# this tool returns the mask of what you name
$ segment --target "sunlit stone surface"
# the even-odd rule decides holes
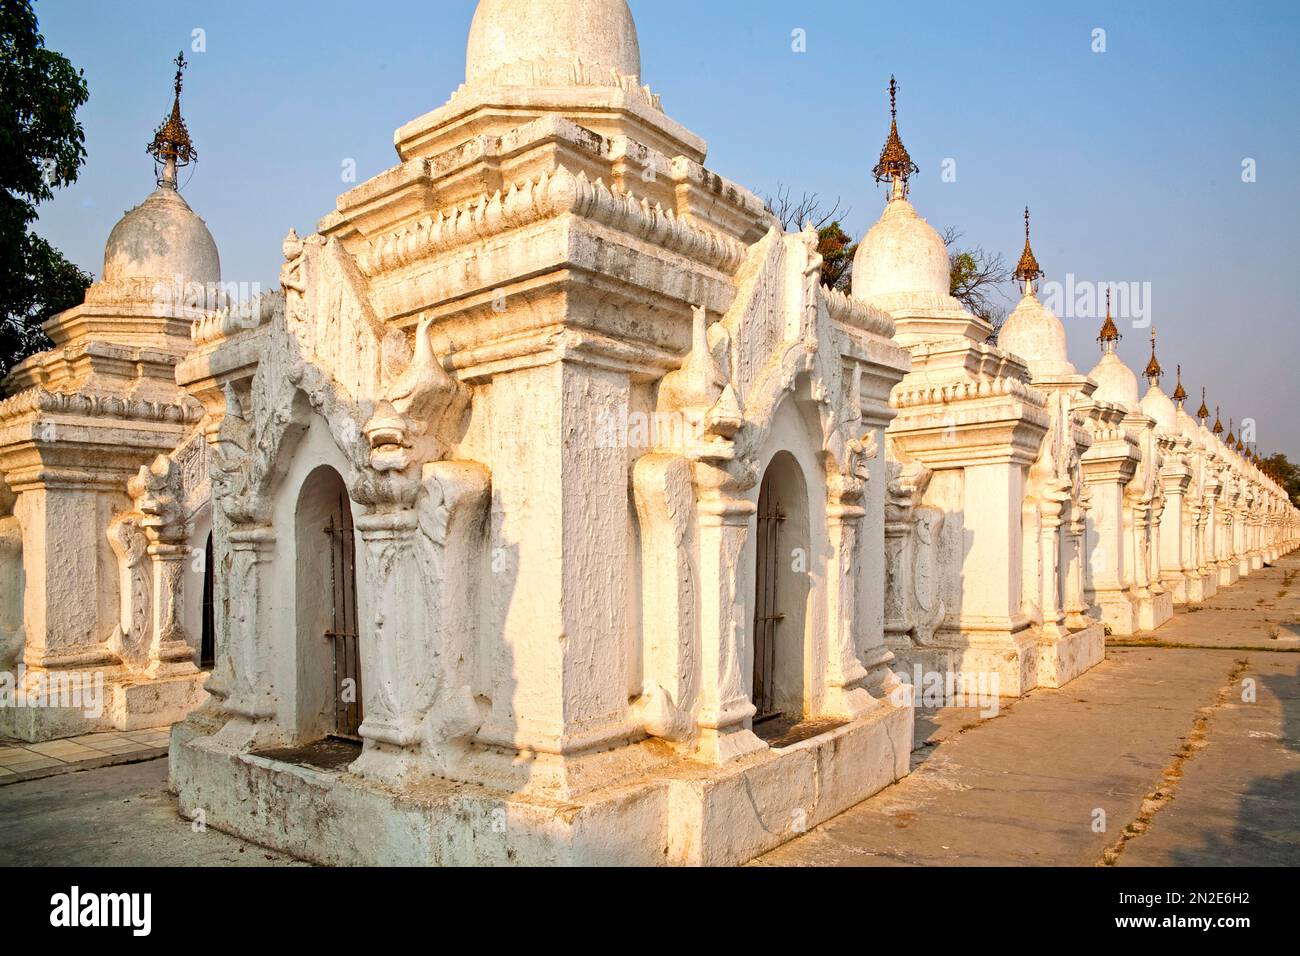
[[[966,675],[1005,697],[1065,684],[1103,659],[1105,635],[1159,627],[1177,602],[1194,602],[1296,546],[1296,511],[1252,462],[1160,390],[1158,370],[1145,397],[1111,347],[1088,376],[1068,356],[1062,323],[1037,297],[1040,270],[1026,237],[1020,302],[993,346],[990,326],[950,295],[947,248],[909,200],[912,165],[894,125],[877,169],[885,209],[858,249],[852,297],[822,286],[816,231],[786,232],[756,196],[705,167],[706,142],[671,119],[642,77],[638,36],[625,0],[481,0],[470,34],[465,83],[441,106],[395,132],[398,165],[342,195],[310,236],[286,235],[279,289],[245,307],[155,308],[168,282],[218,282],[218,253],[205,227],[168,184],[125,218],[107,243],[104,280],[50,326],[57,348],[16,368],[0,416],[0,645],[7,668],[107,675],[113,703],[101,727],[174,721],[169,772],[184,812],[257,842],[325,863],[725,864],[745,861],[832,817],[907,773],[914,731],[910,684],[927,673]],[[86,722],[11,708],[0,731],[35,737],[84,731]],[[211,606],[216,665],[203,693],[195,663],[203,603]],[[201,552],[212,530],[208,601]]]

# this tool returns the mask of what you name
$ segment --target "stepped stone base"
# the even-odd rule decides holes
[[[908,773],[914,730],[912,707],[883,703],[863,717],[782,749],[766,750],[720,767],[680,759],[663,770],[563,803],[438,778],[403,786],[385,785],[340,769],[323,770],[227,749],[216,734],[221,724],[206,715],[195,715],[173,729],[170,757],[171,787],[178,793],[182,812],[220,830],[325,865],[725,865],[742,863],[843,812]]]

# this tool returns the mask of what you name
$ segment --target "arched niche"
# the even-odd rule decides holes
[[[782,450],[773,455],[763,475],[759,494],[754,551],[754,611],[752,628],[752,699],[757,711],[754,719],[756,726],[776,718],[801,720],[807,708],[808,624],[807,617],[812,549],[808,485],[799,463],[790,452]]]
[[[295,575],[297,639],[296,643],[297,737],[305,743],[331,736],[357,738],[362,718],[361,665],[357,623],[356,551],[352,512],[345,483],[337,470],[323,464],[310,472],[300,488],[295,513]]]

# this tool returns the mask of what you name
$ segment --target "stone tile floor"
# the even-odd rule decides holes
[[[0,786],[71,772],[165,756],[169,740],[169,727],[161,727],[133,731],[97,733],[33,744],[0,736]]]
[[[1300,554],[1290,555],[1219,592],[1198,608],[1179,608],[1173,620],[1155,632],[1108,641],[1105,661],[1059,690],[1036,690],[1020,700],[1002,701],[997,716],[984,720],[975,709],[919,710],[911,775],[813,830],[759,858],[755,866],[1025,866],[1300,866],[1300,660],[1293,628],[1300,624]]]

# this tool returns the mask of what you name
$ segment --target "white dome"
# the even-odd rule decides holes
[[[510,76],[500,74],[504,68],[523,63],[564,64],[567,70],[547,72],[547,83],[574,82],[571,66],[576,59],[590,70],[640,77],[640,50],[635,24],[626,0],[480,0],[472,22],[467,49],[466,82],[468,86],[514,85]]]
[[[1152,385],[1142,399],[1141,404],[1142,411],[1150,417],[1156,420],[1158,428],[1163,431],[1173,432],[1177,430],[1177,410],[1171,398],[1164,393],[1158,386]]]
[[[1097,383],[1098,387],[1094,397],[1099,400],[1133,407],[1139,403],[1139,390],[1136,376],[1119,358],[1115,352],[1106,352],[1088,376]]]
[[[1065,328],[1059,319],[1031,293],[1026,293],[999,332],[997,346],[1018,356],[1026,362],[1034,375],[1075,373],[1075,367],[1069,362]]]
[[[900,197],[891,200],[880,218],[860,243],[854,259],[852,289],[854,297],[864,301],[874,297],[902,293],[928,293],[946,297],[950,294],[950,269],[947,249],[939,233],[919,216],[907,200]]]
[[[178,275],[188,282],[220,283],[220,265],[217,247],[203,220],[193,211],[174,188],[160,187],[140,205],[127,212],[112,230],[105,247],[102,281],[109,282],[137,279],[173,279]]]

